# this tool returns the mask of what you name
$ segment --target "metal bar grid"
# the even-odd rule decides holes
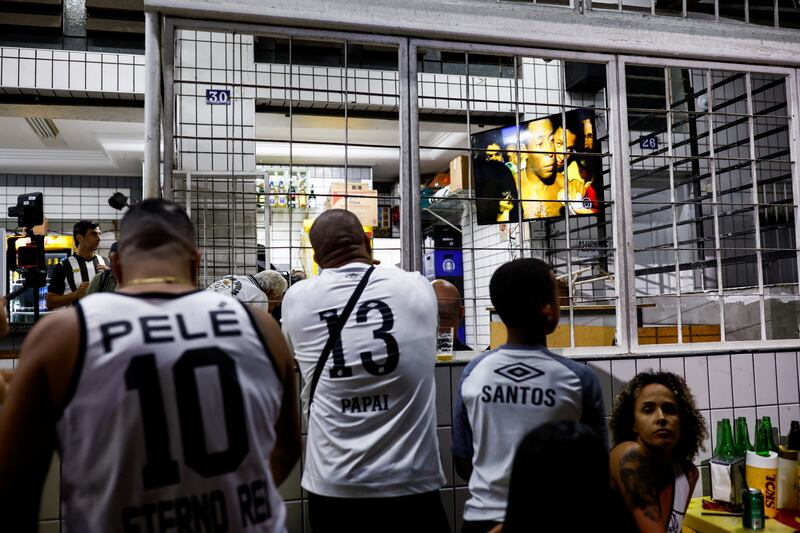
[[[565,167],[564,176],[563,198],[566,202],[564,212],[565,240],[567,251],[566,258],[567,280],[569,311],[569,329],[570,347],[574,348],[576,344],[575,339],[575,301],[572,256],[572,250],[570,224],[571,222],[567,171]],[[565,102],[566,75],[563,61],[558,69],[559,75],[559,85],[563,89],[559,91],[559,103],[563,106]],[[562,132],[562,145],[565,151],[567,150],[567,130],[566,113],[564,107],[561,108]],[[564,155],[565,166],[566,168],[566,152]],[[619,4],[621,11],[621,0]]]
[[[720,329],[721,341],[726,343],[726,322],[724,300],[724,292],[723,288],[724,284],[722,254],[720,238],[720,232],[718,188],[716,170],[716,165],[712,163],[711,168],[712,204],[714,233],[717,280],[719,303]],[[709,153],[711,158],[715,159],[714,134],[714,123],[712,114],[709,113],[707,117],[708,123]],[[709,88],[708,93],[708,108],[713,110],[714,104],[712,86],[711,70],[705,71],[706,85]]]
[[[678,228],[677,224],[678,214],[676,203],[675,187],[674,164],[670,163],[669,168],[669,188],[672,219],[671,229],[672,233],[673,250],[675,274],[677,330],[677,338],[678,344],[683,344],[683,323],[681,293],[680,251],[678,247]],[[665,109],[670,110],[672,107],[672,89],[671,68],[665,68]],[[668,154],[671,160],[674,156],[673,149],[673,137],[672,116],[672,112],[667,112],[666,116],[667,122],[667,134]]]
[[[684,338],[684,344],[671,346],[671,350],[680,352],[693,349],[716,350],[723,346],[743,346],[750,341],[739,340],[731,341],[726,335],[729,329],[723,295],[730,296],[729,287],[725,285],[725,279],[722,273],[723,266],[730,263],[732,259],[725,259],[722,255],[726,250],[738,248],[722,245],[720,239],[722,233],[721,224],[721,216],[732,214],[731,209],[738,209],[741,205],[754,220],[761,206],[774,208],[776,188],[765,188],[765,193],[760,197],[757,188],[771,182],[782,183],[787,175],[779,169],[779,177],[773,173],[756,176],[757,171],[765,172],[757,165],[769,160],[769,154],[776,150],[776,146],[764,132],[774,121],[775,111],[781,108],[774,106],[769,107],[769,98],[782,97],[782,88],[790,71],[786,69],[768,67],[762,70],[766,77],[759,79],[759,86],[755,88],[754,77],[761,68],[746,66],[742,75],[749,79],[742,103],[748,103],[747,111],[731,115],[741,127],[747,126],[746,141],[750,154],[740,159],[742,165],[746,168],[749,181],[747,188],[750,199],[745,202],[738,200],[732,202],[731,194],[738,190],[722,184],[718,172],[735,171],[740,166],[736,165],[725,168],[724,158],[731,156],[720,153],[716,143],[721,140],[722,144],[731,142],[721,135],[731,119],[724,119],[721,124],[715,122],[714,117],[730,115],[722,106],[728,105],[714,99],[730,97],[719,86],[714,84],[708,64],[702,64],[697,62],[651,61],[640,58],[622,57],[619,79],[622,84],[626,81],[625,67],[629,65],[656,66],[667,68],[673,65],[693,67],[701,71],[705,81],[706,88],[686,97],[696,98],[702,93],[708,98],[707,115],[698,114],[693,120],[702,119],[706,124],[707,133],[699,133],[707,140],[706,153],[701,153],[702,159],[712,161],[708,173],[694,178],[706,180],[710,177],[711,193],[701,198],[678,200],[669,204],[672,212],[675,205],[691,205],[695,203],[709,201],[712,213],[704,217],[713,225],[714,257],[713,261],[703,261],[716,269],[717,286],[714,291],[720,316],[720,342],[697,344],[688,343]],[[761,280],[756,288],[759,293],[758,339],[770,340],[770,346],[774,342],[766,332],[766,314],[762,311],[764,303],[769,296],[764,288],[773,286],[764,282],[764,274],[762,266],[766,257],[776,257],[775,254],[787,252],[797,260],[797,247],[794,243],[789,250],[777,249],[773,252],[761,239],[762,228],[755,226],[752,230],[740,232],[741,236],[747,234],[754,238],[757,233],[760,240],[753,247],[758,255],[756,259]],[[669,134],[666,143],[670,144],[667,155],[663,158],[664,162],[663,171],[679,169],[676,165],[681,157],[674,150],[681,144],[677,140],[676,120],[663,129]],[[792,138],[786,147],[786,155],[781,155],[781,161],[786,157],[786,163],[779,163],[780,167],[775,168],[782,169],[784,165],[791,165],[792,171],[796,174],[795,155],[797,138]],[[632,147],[639,142],[627,132],[627,124],[623,123],[623,138],[629,141],[623,143],[626,152],[624,156],[631,161],[637,160],[630,155]],[[651,353],[661,352],[666,349],[657,346],[643,345],[637,342],[632,350],[636,352]],[[681,111],[675,111],[677,102],[672,102],[672,108],[665,106],[661,112],[665,120],[670,120],[673,114],[676,118]],[[787,119],[792,114],[791,110],[780,115],[786,124],[790,124],[793,137],[797,135],[798,126],[795,121]],[[697,242],[678,236],[678,249],[691,251],[695,249],[685,245]],[[671,186],[658,189],[664,194],[674,195],[675,176],[673,172]],[[657,212],[664,209],[656,201],[650,202],[656,209],[640,212],[639,216]],[[645,198],[638,198],[634,193],[629,200],[639,205],[648,203]],[[766,90],[773,91],[772,97],[759,96],[758,108],[755,103],[756,94],[762,93]],[[672,235],[671,249],[675,249],[674,219],[668,226]],[[626,97],[620,99],[621,113],[628,114]],[[635,284],[639,272],[630,267],[629,278]],[[675,295],[680,296],[681,283],[676,283]],[[678,225],[686,225],[694,221],[679,221]],[[729,65],[720,65],[726,72],[730,72]],[[797,210],[796,202],[791,200],[792,210]],[[726,232],[726,239],[737,235]],[[630,260],[633,247],[625,256]],[[624,95],[628,92],[624,87],[619,93]],[[778,74],[774,82],[770,81],[773,74]],[[630,177],[624,177],[623,182],[631,182]],[[630,174],[634,166],[624,169]],[[637,161],[645,161],[647,157],[639,157]],[[788,94],[786,101],[791,102],[792,96]],[[694,268],[706,268],[697,263]],[[792,220],[792,225],[796,227],[798,222]],[[670,272],[674,272],[674,266],[669,266]],[[756,148],[760,148],[761,152],[756,153]],[[740,122],[739,116],[743,117],[744,121]],[[721,166],[715,162],[724,162]],[[644,233],[644,229],[635,233]],[[715,92],[710,89],[716,87]]]
[[[509,120],[516,127],[516,147],[512,148],[506,147],[516,155],[518,162],[522,155],[536,153],[535,150],[523,148],[520,136],[519,126],[522,120],[523,109],[533,110],[537,104],[561,109],[562,122],[566,110],[570,108],[584,108],[587,104],[571,103],[566,101],[564,92],[565,74],[563,64],[552,68],[551,81],[558,89],[559,93],[555,100],[549,99],[546,103],[541,100],[522,99],[521,73],[510,87],[511,96],[507,98],[503,97],[502,101],[507,102],[514,114],[508,116]],[[464,53],[465,71],[461,90],[447,96],[452,100],[459,102],[464,112],[461,118],[466,127],[468,132],[473,131],[473,125],[482,123],[483,119],[473,113],[474,105],[484,102],[480,97],[473,94],[473,88],[480,78],[475,78],[472,69],[472,54],[483,54],[496,51],[497,47],[486,47],[467,45],[463,46],[459,43],[445,43],[444,49],[450,52],[459,53]],[[558,245],[554,247],[550,246],[540,247],[532,241],[529,245],[525,231],[532,225],[510,223],[511,228],[519,227],[521,236],[519,245],[510,238],[509,243],[509,257],[513,257],[517,251],[524,256],[543,256],[542,252],[547,252],[546,256],[566,254],[566,258],[558,263],[557,267],[569,277],[576,271],[569,253],[574,252],[569,246]],[[465,237],[465,267],[471,267],[475,273],[480,251],[485,250],[489,253],[500,253],[501,247],[482,246],[479,242],[471,243],[468,251],[468,242]],[[465,280],[468,287],[472,284],[471,290],[467,291],[473,318],[477,315],[480,302],[482,298],[476,289],[476,280],[478,276],[467,276]],[[463,212],[463,222],[474,227],[475,215],[473,201],[475,197],[471,196],[461,201],[467,202]],[[510,62],[517,73],[523,65],[521,58],[536,57],[529,49],[517,50],[518,54],[510,54]],[[565,310],[565,320],[568,314],[572,315],[569,320],[571,329],[569,344],[573,350],[581,351],[585,348],[575,348],[574,314]],[[609,104],[605,101],[595,101],[590,104],[605,117],[609,114]],[[470,138],[465,141],[465,147],[453,150],[457,152],[479,153],[484,150],[473,146]],[[439,49],[436,45],[441,43],[426,41],[412,41],[414,45],[428,50],[430,46]],[[528,81],[533,85],[525,85],[528,89],[539,86],[546,81],[542,78],[539,82]],[[573,218],[567,214],[567,228],[573,228]],[[622,334],[617,334],[618,344],[625,342]],[[574,293],[574,287],[571,278],[568,283],[571,288],[569,292]],[[467,177],[471,189],[473,172]],[[618,345],[610,348],[612,352],[619,352]],[[477,321],[467,324],[472,331]],[[516,177],[518,189],[520,186],[520,177],[518,173]],[[534,112],[532,116],[524,118],[536,118],[536,111],[527,111]],[[571,229],[562,233],[562,237],[570,233]],[[510,236],[515,237],[516,233],[512,228]],[[605,206],[613,206],[613,202],[606,202]],[[604,176],[603,180],[608,188],[609,184]],[[569,242],[573,242],[572,235],[568,235]],[[553,53],[546,53],[547,58],[552,57]],[[582,56],[575,56],[575,60],[581,60]],[[430,149],[441,148],[433,144]],[[597,349],[593,348],[589,351],[597,353]],[[605,248],[602,253],[607,253],[609,249]],[[607,65],[609,57],[605,57],[605,62]],[[420,145],[424,149],[428,145]],[[470,166],[473,158],[469,158]],[[603,155],[608,156],[607,150]],[[606,347],[599,347],[606,351]],[[413,47],[411,52],[416,53]],[[527,107],[523,108],[524,103]]]
[[[753,115],[752,84],[751,74],[747,72],[745,81],[746,85],[748,118],[748,132],[750,140],[750,152],[751,162],[750,166],[752,182],[752,200],[753,204],[754,232],[756,252],[756,272],[757,270],[761,339],[767,340],[763,266],[760,217],[757,157],[755,141],[755,135]]]
[[[612,238],[617,247],[616,266],[616,286],[619,296],[616,303],[616,312],[620,319],[618,323],[618,342],[620,349],[627,353],[631,353],[631,347],[638,343],[637,311],[634,289],[635,279],[632,258],[626,251],[633,249],[632,224],[631,210],[627,201],[615,201],[614,206],[612,230]],[[624,69],[615,59],[607,64],[606,70],[607,82],[607,99],[617,98],[616,112],[609,113],[609,150],[612,163],[611,168],[612,175],[610,192],[612,198],[628,198],[630,194],[630,169],[623,155],[628,124],[627,117],[627,99],[617,97],[626,94],[626,79]]]

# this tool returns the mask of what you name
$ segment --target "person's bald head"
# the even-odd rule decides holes
[[[464,311],[461,302],[461,296],[458,289],[451,283],[445,280],[437,279],[430,282],[433,288],[437,298],[438,306],[439,326],[444,327],[458,327]]]
[[[341,209],[331,209],[318,216],[314,222],[309,232],[309,238],[314,251],[314,259],[323,268],[334,268],[352,262],[363,262],[372,265],[370,242],[358,218],[351,212]]]

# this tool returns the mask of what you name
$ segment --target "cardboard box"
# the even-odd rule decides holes
[[[469,189],[469,163],[468,156],[459,156],[450,161],[450,193],[452,194],[463,189]]]
[[[341,181],[335,181],[331,183],[330,194],[328,202],[328,209],[346,209],[356,215],[363,226],[367,226],[374,227],[378,225],[378,220],[377,191],[373,189],[369,189],[366,184],[359,182],[348,183],[345,190],[345,182]]]

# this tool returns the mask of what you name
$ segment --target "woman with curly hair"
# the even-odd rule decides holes
[[[698,470],[692,463],[707,433],[704,419],[696,407],[694,399],[683,378],[668,372],[645,372],[636,375],[618,395],[611,421],[615,447],[611,450],[610,463],[612,493],[619,526],[615,531],[650,533],[680,533],[684,515],[698,477]]]

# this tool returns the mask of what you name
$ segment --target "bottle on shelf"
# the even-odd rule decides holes
[[[269,182],[269,197],[268,202],[270,207],[275,207],[276,203],[276,188],[273,180],[270,177]]]
[[[800,451],[800,421],[794,420],[791,423],[790,431],[788,436],[787,449],[795,451]]]
[[[297,200],[296,189],[293,180],[290,180],[289,184],[288,193],[288,203],[289,207],[293,208],[297,208]]]
[[[257,207],[261,207],[264,205],[266,197],[264,180],[256,180],[256,203]]]
[[[306,184],[306,180],[302,179],[300,183],[299,189],[298,200],[298,208],[306,208],[307,204]]]
[[[733,441],[732,429],[731,424],[729,419],[725,418],[717,424],[717,445],[714,450],[714,459],[721,462],[732,463],[736,457],[736,452]]]
[[[750,441],[746,417],[738,417],[736,422],[735,431],[735,441],[736,455],[740,457],[745,456],[747,451],[753,451],[753,447]]]
[[[280,180],[277,187],[277,195],[276,204],[278,208],[286,208],[287,204],[286,191],[283,181],[284,180]]]
[[[317,201],[316,196],[314,192],[314,186],[312,185],[311,184],[310,193],[308,197],[308,208],[311,209],[315,209],[316,207]]]

